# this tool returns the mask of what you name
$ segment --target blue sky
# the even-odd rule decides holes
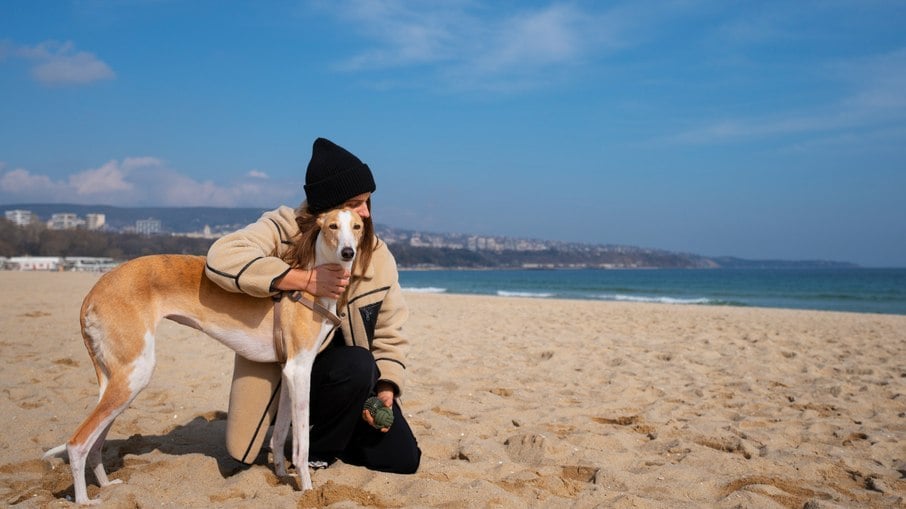
[[[906,266],[906,3],[899,1],[495,1],[376,1],[244,2],[141,0],[86,0],[63,2],[12,0],[0,4],[0,204],[37,201],[138,206],[272,206],[298,203],[313,139],[322,135],[349,149],[371,166],[379,186],[373,200],[376,221],[400,228],[644,246],[716,256],[853,261],[868,266]]]

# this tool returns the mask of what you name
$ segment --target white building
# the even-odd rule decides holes
[[[85,225],[85,221],[77,216],[75,213],[55,213],[47,223],[47,227],[52,230],[65,230],[74,229]]]
[[[205,225],[204,229],[200,232],[173,233],[174,236],[178,236],[190,238],[194,238],[213,239],[218,238],[223,235],[221,233],[215,234],[212,231],[209,225]]]
[[[78,271],[105,272],[110,270],[117,265],[113,258],[105,257],[66,257],[63,262],[65,270]]]
[[[37,257],[23,256],[21,257],[10,257],[6,263],[8,267],[13,270],[28,271],[44,270],[45,271],[53,271],[60,270],[62,261],[60,257]]]
[[[24,227],[30,224],[34,217],[32,212],[28,210],[9,210],[5,211],[5,215],[6,219],[20,227]]]
[[[137,220],[135,228],[137,233],[145,235],[150,235],[160,233],[162,229],[160,220],[151,218],[141,220]]]
[[[90,213],[86,215],[86,225],[88,230],[98,230],[103,229],[106,223],[106,218],[105,214],[97,213]]]

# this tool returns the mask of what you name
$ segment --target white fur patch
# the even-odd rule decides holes
[[[352,227],[353,216],[349,211],[343,210],[337,215],[340,223],[340,233],[338,237],[337,255],[337,259],[342,259],[340,252],[343,248],[349,248],[356,249],[357,243]]]
[[[232,328],[217,327],[212,324],[207,324],[203,331],[233,350],[241,356],[255,362],[277,362],[276,354],[274,349],[273,328],[268,328],[267,332],[254,329],[248,329],[240,330]]]
[[[144,338],[144,346],[142,351],[138,358],[136,358],[132,365],[132,371],[129,377],[130,389],[134,395],[146,387],[150,380],[156,363],[155,352],[155,338],[151,331],[146,331]]]
[[[86,311],[84,319],[84,327],[83,332],[90,342],[91,349],[94,353],[97,363],[100,368],[101,374],[99,377],[99,400],[104,393],[108,383],[109,375],[106,363],[104,362],[105,356],[104,347],[105,343],[104,336],[105,336],[101,321],[97,319],[96,313],[94,312],[93,305],[89,305]]]

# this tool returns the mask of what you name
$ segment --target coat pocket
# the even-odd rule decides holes
[[[362,322],[368,340],[369,348],[373,342],[378,316],[383,302],[382,300],[371,304],[360,307],[359,312],[361,316]]]
[[[389,287],[386,287],[373,290],[355,297],[349,304],[352,338],[352,344],[353,344],[371,349],[375,336],[375,332],[378,327],[378,321],[383,302]]]

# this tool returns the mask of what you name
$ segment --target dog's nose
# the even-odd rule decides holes
[[[349,247],[344,247],[341,251],[341,255],[344,260],[351,260],[355,255],[355,251],[353,248]]]

